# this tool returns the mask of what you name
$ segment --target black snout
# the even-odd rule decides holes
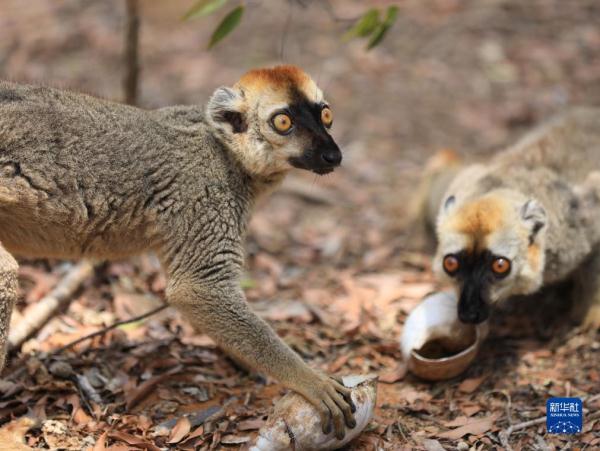
[[[321,158],[328,164],[332,166],[339,166],[342,160],[342,155],[340,150],[338,149],[331,149],[322,153]]]
[[[467,309],[461,310],[459,307],[458,315],[461,322],[471,324],[478,324],[488,319],[489,315],[489,307],[485,305],[478,309]]]
[[[490,308],[486,293],[476,284],[465,284],[462,288],[458,305],[458,317],[462,323],[478,324],[488,319],[490,312]]]

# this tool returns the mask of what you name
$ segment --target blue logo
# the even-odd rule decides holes
[[[557,434],[576,434],[582,432],[583,422],[583,406],[581,398],[549,398],[546,404],[546,423],[548,433]]]

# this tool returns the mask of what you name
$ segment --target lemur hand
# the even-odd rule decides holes
[[[324,434],[330,434],[333,422],[336,438],[340,440],[345,436],[345,426],[352,429],[357,425],[353,415],[356,409],[350,397],[351,390],[332,378],[310,369],[310,373],[299,378],[289,386],[303,396],[312,404],[313,404],[319,413]]]

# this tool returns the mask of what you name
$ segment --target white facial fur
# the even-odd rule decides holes
[[[316,104],[323,102],[323,95],[321,91],[307,75],[292,67],[284,66],[279,68],[260,70],[251,72],[245,76],[233,88],[223,87],[216,89],[207,106],[207,121],[217,132],[220,138],[233,150],[240,161],[251,173],[267,177],[285,173],[292,168],[289,158],[300,157],[310,144],[310,137],[303,133],[296,133],[294,129],[290,134],[282,134],[274,130],[271,121],[274,114],[287,110],[293,100],[289,94],[293,92],[301,92],[307,100]],[[236,129],[229,120],[232,114],[239,116],[242,127]]]
[[[489,302],[498,302],[517,294],[529,294],[539,289],[542,283],[544,268],[544,254],[546,230],[546,217],[544,209],[537,201],[529,199],[519,193],[504,189],[491,192],[484,196],[474,197],[467,200],[456,197],[444,203],[440,211],[437,224],[438,248],[434,261],[434,269],[437,275],[443,279],[452,282],[459,290],[461,282],[458,278],[449,276],[443,269],[443,259],[448,254],[476,255],[488,251],[494,256],[503,257],[509,260],[511,265],[510,273],[504,278],[494,278],[489,287]]]

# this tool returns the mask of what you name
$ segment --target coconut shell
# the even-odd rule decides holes
[[[323,434],[320,417],[317,411],[307,400],[297,393],[291,392],[282,397],[275,405],[273,413],[259,432],[259,436],[250,451],[280,451],[293,449],[297,451],[306,450],[333,450],[342,447],[360,434],[372,418],[376,400],[376,386],[377,378],[371,375],[365,376],[354,375],[342,377],[342,381],[345,386],[352,389],[351,397],[356,407],[354,415],[356,426],[352,429],[347,428],[345,436],[342,440],[336,439],[333,431],[328,434]]]

